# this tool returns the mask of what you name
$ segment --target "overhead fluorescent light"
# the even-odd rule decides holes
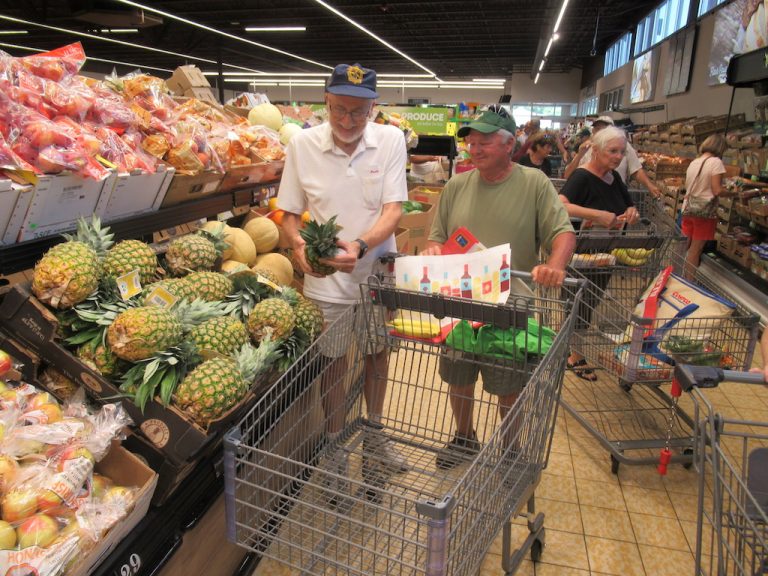
[[[260,43],[201,24],[161,10],[129,0],[114,0],[114,1],[157,14],[166,18],[172,19],[231,39],[268,50],[318,66],[328,69],[333,69],[333,67],[305,58],[301,56]]]
[[[539,67],[539,72],[543,70],[545,64],[545,60],[542,60]]]
[[[274,26],[272,27],[246,27],[245,30],[247,32],[281,32],[302,31],[306,31],[306,26]]]
[[[540,73],[537,73],[534,81],[534,84],[537,84],[539,80],[540,76]]]
[[[100,32],[103,33],[114,33],[118,34],[123,33],[138,33],[138,29],[134,28],[113,28],[109,29],[101,29]]]
[[[0,35],[21,35],[28,34],[28,30],[0,30]]]
[[[559,40],[560,36],[560,34],[556,32],[552,34],[552,40],[555,41]]]
[[[553,38],[550,38],[549,42],[548,43],[544,54],[544,58],[546,58],[548,55],[550,50],[553,43]]]
[[[121,65],[135,68],[156,70],[170,73],[174,70],[145,65],[122,61],[118,61],[109,59],[105,59],[94,57],[86,57],[86,61],[95,61]],[[0,42],[0,47],[5,47],[40,53],[48,51],[43,49]]]
[[[192,60],[214,64],[219,64],[213,60],[176,52],[165,50],[112,38],[105,36],[95,35],[84,32],[63,28],[48,25],[24,20],[1,14],[0,19],[21,24],[28,25],[82,37],[90,38],[95,40],[117,44],[173,56],[188,60]],[[222,63],[223,66],[249,71],[252,73],[260,73],[260,71],[236,65],[226,63]]]
[[[259,72],[258,75],[265,76],[308,77],[330,77],[332,74],[323,72],[317,73],[280,72]],[[223,76],[254,76],[254,72],[223,72]],[[204,71],[202,75],[209,76],[218,76],[218,71]]]
[[[481,83],[504,83],[504,79],[482,78],[475,78],[471,80],[473,81],[471,82]]]
[[[555,25],[553,29],[553,34],[557,33],[565,11],[568,4],[569,0],[563,0],[563,4],[562,5],[557,19]]]
[[[373,38],[388,48],[428,73],[432,76],[436,76],[436,74],[426,67],[421,64],[374,33],[322,0],[314,0],[319,4]]]
[[[377,78],[393,77],[394,78],[432,78],[435,77],[431,74],[407,74],[385,73],[377,73]]]

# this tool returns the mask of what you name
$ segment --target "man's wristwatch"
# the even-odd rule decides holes
[[[357,239],[353,241],[358,243],[360,247],[360,249],[357,256],[358,259],[362,259],[366,254],[369,248],[367,243],[361,239]]]

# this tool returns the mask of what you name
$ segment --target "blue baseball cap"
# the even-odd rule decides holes
[[[359,64],[347,65],[349,64],[341,64],[336,66],[326,86],[326,92],[337,95],[348,96],[369,99],[377,98],[379,95],[376,91],[376,72],[371,69],[364,68]]]

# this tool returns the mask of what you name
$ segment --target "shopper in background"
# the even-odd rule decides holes
[[[561,191],[560,197],[570,217],[581,219],[581,228],[599,227],[609,229],[622,227],[627,224],[633,224],[638,220],[639,214],[631,199],[626,186],[616,170],[623,160],[626,148],[626,137],[623,131],[612,126],[593,134],[590,159],[584,166],[575,169]],[[592,272],[588,269],[583,269],[584,276],[590,281],[590,286],[585,292],[579,309],[576,326],[576,330],[585,330],[589,325],[593,309],[599,304],[599,294],[606,289],[611,276],[603,270]],[[587,366],[586,360],[578,353],[572,352],[568,362],[568,367],[574,370],[575,375],[585,380],[594,381],[598,378],[593,370]]]
[[[543,131],[533,135],[529,138],[530,146],[527,155],[523,156],[519,161],[520,165],[539,169],[549,177],[553,176],[551,163],[548,157],[552,152],[553,146],[553,137]]]
[[[685,275],[689,278],[693,276],[700,263],[700,259],[706,243],[714,238],[717,221],[717,208],[718,198],[722,193],[722,178],[726,171],[721,159],[727,145],[725,137],[719,133],[706,138],[699,148],[700,156],[693,160],[687,168],[686,177],[686,192],[682,207],[682,232],[687,238],[686,267]]]
[[[505,110],[496,106],[492,106],[477,119],[458,131],[458,136],[466,139],[475,170],[455,175],[447,183],[441,195],[424,255],[438,255],[442,253],[442,246],[459,227],[464,226],[485,245],[490,247],[507,243],[511,245],[511,269],[531,272],[535,282],[544,286],[560,286],[565,278],[565,268],[573,252],[575,236],[567,214],[551,182],[541,171],[517,165],[511,161],[510,154],[515,145],[515,123]],[[458,351],[455,360],[441,356],[439,369],[441,378],[450,385],[450,399],[456,430],[454,439],[438,453],[436,463],[440,468],[450,468],[478,451],[480,447],[473,422],[474,388],[478,373],[482,372],[484,390],[499,397],[499,413],[502,418],[508,413],[525,385],[525,377],[511,379],[508,371],[483,367],[462,358]],[[538,264],[540,244],[548,249],[550,256],[545,264]],[[517,290],[531,292],[521,282]]]
[[[377,257],[396,250],[393,234],[401,215],[401,203],[407,199],[405,139],[397,127],[369,122],[377,94],[375,71],[356,65],[339,64],[334,70],[326,87],[325,97],[329,122],[300,132],[290,140],[278,195],[278,207],[286,212],[282,223],[304,275],[304,295],[321,307],[327,325],[331,324],[360,299],[360,285],[371,273]],[[301,215],[307,209],[315,221],[325,222],[335,215],[342,229],[339,234],[340,253],[332,259],[321,261],[336,269],[337,273],[325,277],[313,272],[305,257],[305,243],[299,234]],[[375,427],[381,421],[387,378],[375,379],[375,374],[387,374],[388,350],[381,350],[366,357],[364,393],[369,419]],[[330,441],[336,440],[344,425],[346,400],[343,386],[324,381],[322,401],[327,423],[327,434]],[[396,471],[406,471],[406,461],[381,434],[368,434],[364,440],[364,452]],[[328,349],[321,352],[336,362],[336,366],[324,372],[336,376],[346,370],[346,350]],[[342,341],[354,326],[336,324],[336,328]],[[338,474],[345,477],[347,461],[338,463]]]
[[[625,157],[616,170],[626,185],[633,176],[641,184],[655,197],[661,197],[661,191],[650,179],[642,168],[642,163],[633,147],[627,141]],[[564,173],[564,178],[568,179],[575,169],[590,161],[593,138],[591,138],[580,145],[576,154],[566,167]],[[608,116],[600,116],[592,122],[592,137],[607,127],[614,126],[614,120]]]
[[[514,150],[512,157],[512,162],[519,162],[527,155],[532,143],[531,138],[533,135],[542,133],[540,119],[532,119],[525,126],[522,140],[518,137],[518,141],[521,145]],[[546,131],[546,134],[551,138],[553,143],[558,149],[562,156],[563,162],[568,161],[568,152],[563,143],[558,133],[554,132]]]
[[[420,155],[412,154],[409,158],[411,165],[410,174],[414,179],[427,184],[432,184],[443,183],[447,178],[447,174],[443,167],[441,156]]]

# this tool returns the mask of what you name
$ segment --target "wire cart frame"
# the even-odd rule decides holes
[[[695,559],[697,576],[756,576],[768,574],[768,423],[728,418],[718,413],[706,396],[705,390],[716,386],[722,382],[756,384],[765,384],[762,374],[732,371],[709,367],[681,365],[675,367],[675,378],[682,391],[689,392],[694,404],[696,448],[694,461],[699,477]]]
[[[630,245],[635,241],[655,243],[654,251],[644,262],[633,265],[619,263],[591,268],[570,268],[568,272],[587,281],[572,342],[572,350],[581,354],[599,377],[596,382],[567,378],[563,393],[562,406],[610,452],[613,473],[618,472],[619,464],[651,464],[657,461],[658,448],[670,447],[675,449],[674,461],[691,465],[694,439],[692,418],[671,398],[665,385],[672,381],[674,355],[664,353],[665,334],[705,339],[707,348],[724,352],[718,362],[724,367],[737,370],[749,368],[757,341],[759,317],[736,302],[736,309],[730,317],[657,318],[656,323],[670,326],[666,333],[660,330],[649,336],[655,322],[635,313],[636,305],[660,271],[671,266],[676,275],[685,276],[684,246],[677,236],[677,231],[662,220],[645,240],[642,231],[627,231],[617,234],[602,231],[579,236],[576,245],[603,252],[606,246]],[[725,300],[734,301],[724,288],[696,270],[692,283]],[[702,353],[702,358],[686,360],[694,363],[706,361]],[[615,378],[620,386],[611,385],[610,378]]]
[[[540,557],[545,541],[543,514],[535,512],[534,490],[548,461],[574,313],[581,291],[575,289],[571,299],[563,299],[561,290],[545,290],[532,297],[515,297],[503,305],[397,289],[373,277],[361,287],[363,300],[324,332],[225,438],[225,479],[228,539],[251,551],[307,574],[396,575],[475,575],[495,536],[503,529],[503,569],[513,574],[529,550],[535,560]],[[474,414],[479,445],[473,453],[457,454],[456,466],[445,468],[435,464],[452,434],[452,417],[448,386],[440,377],[440,363],[457,352],[439,338],[427,338],[396,332],[390,322],[393,313],[416,323],[427,316],[480,323],[516,338],[511,356],[473,355],[464,359],[503,378],[522,378],[526,385],[512,407],[502,417],[496,397],[483,392],[475,393]],[[375,370],[375,378],[386,379],[388,391],[382,416],[377,423],[367,417],[363,397],[365,352],[384,351],[389,360],[387,370]],[[341,434],[330,442],[324,433],[335,414],[322,413],[322,393],[344,384],[346,393]],[[408,460],[405,473],[387,469],[365,446],[384,438]],[[511,519],[519,513],[527,519],[528,538],[513,552]],[[530,333],[531,321],[553,330],[551,342]],[[324,352],[345,350],[344,360],[329,361]],[[355,330],[337,331],[338,323],[355,324]]]

